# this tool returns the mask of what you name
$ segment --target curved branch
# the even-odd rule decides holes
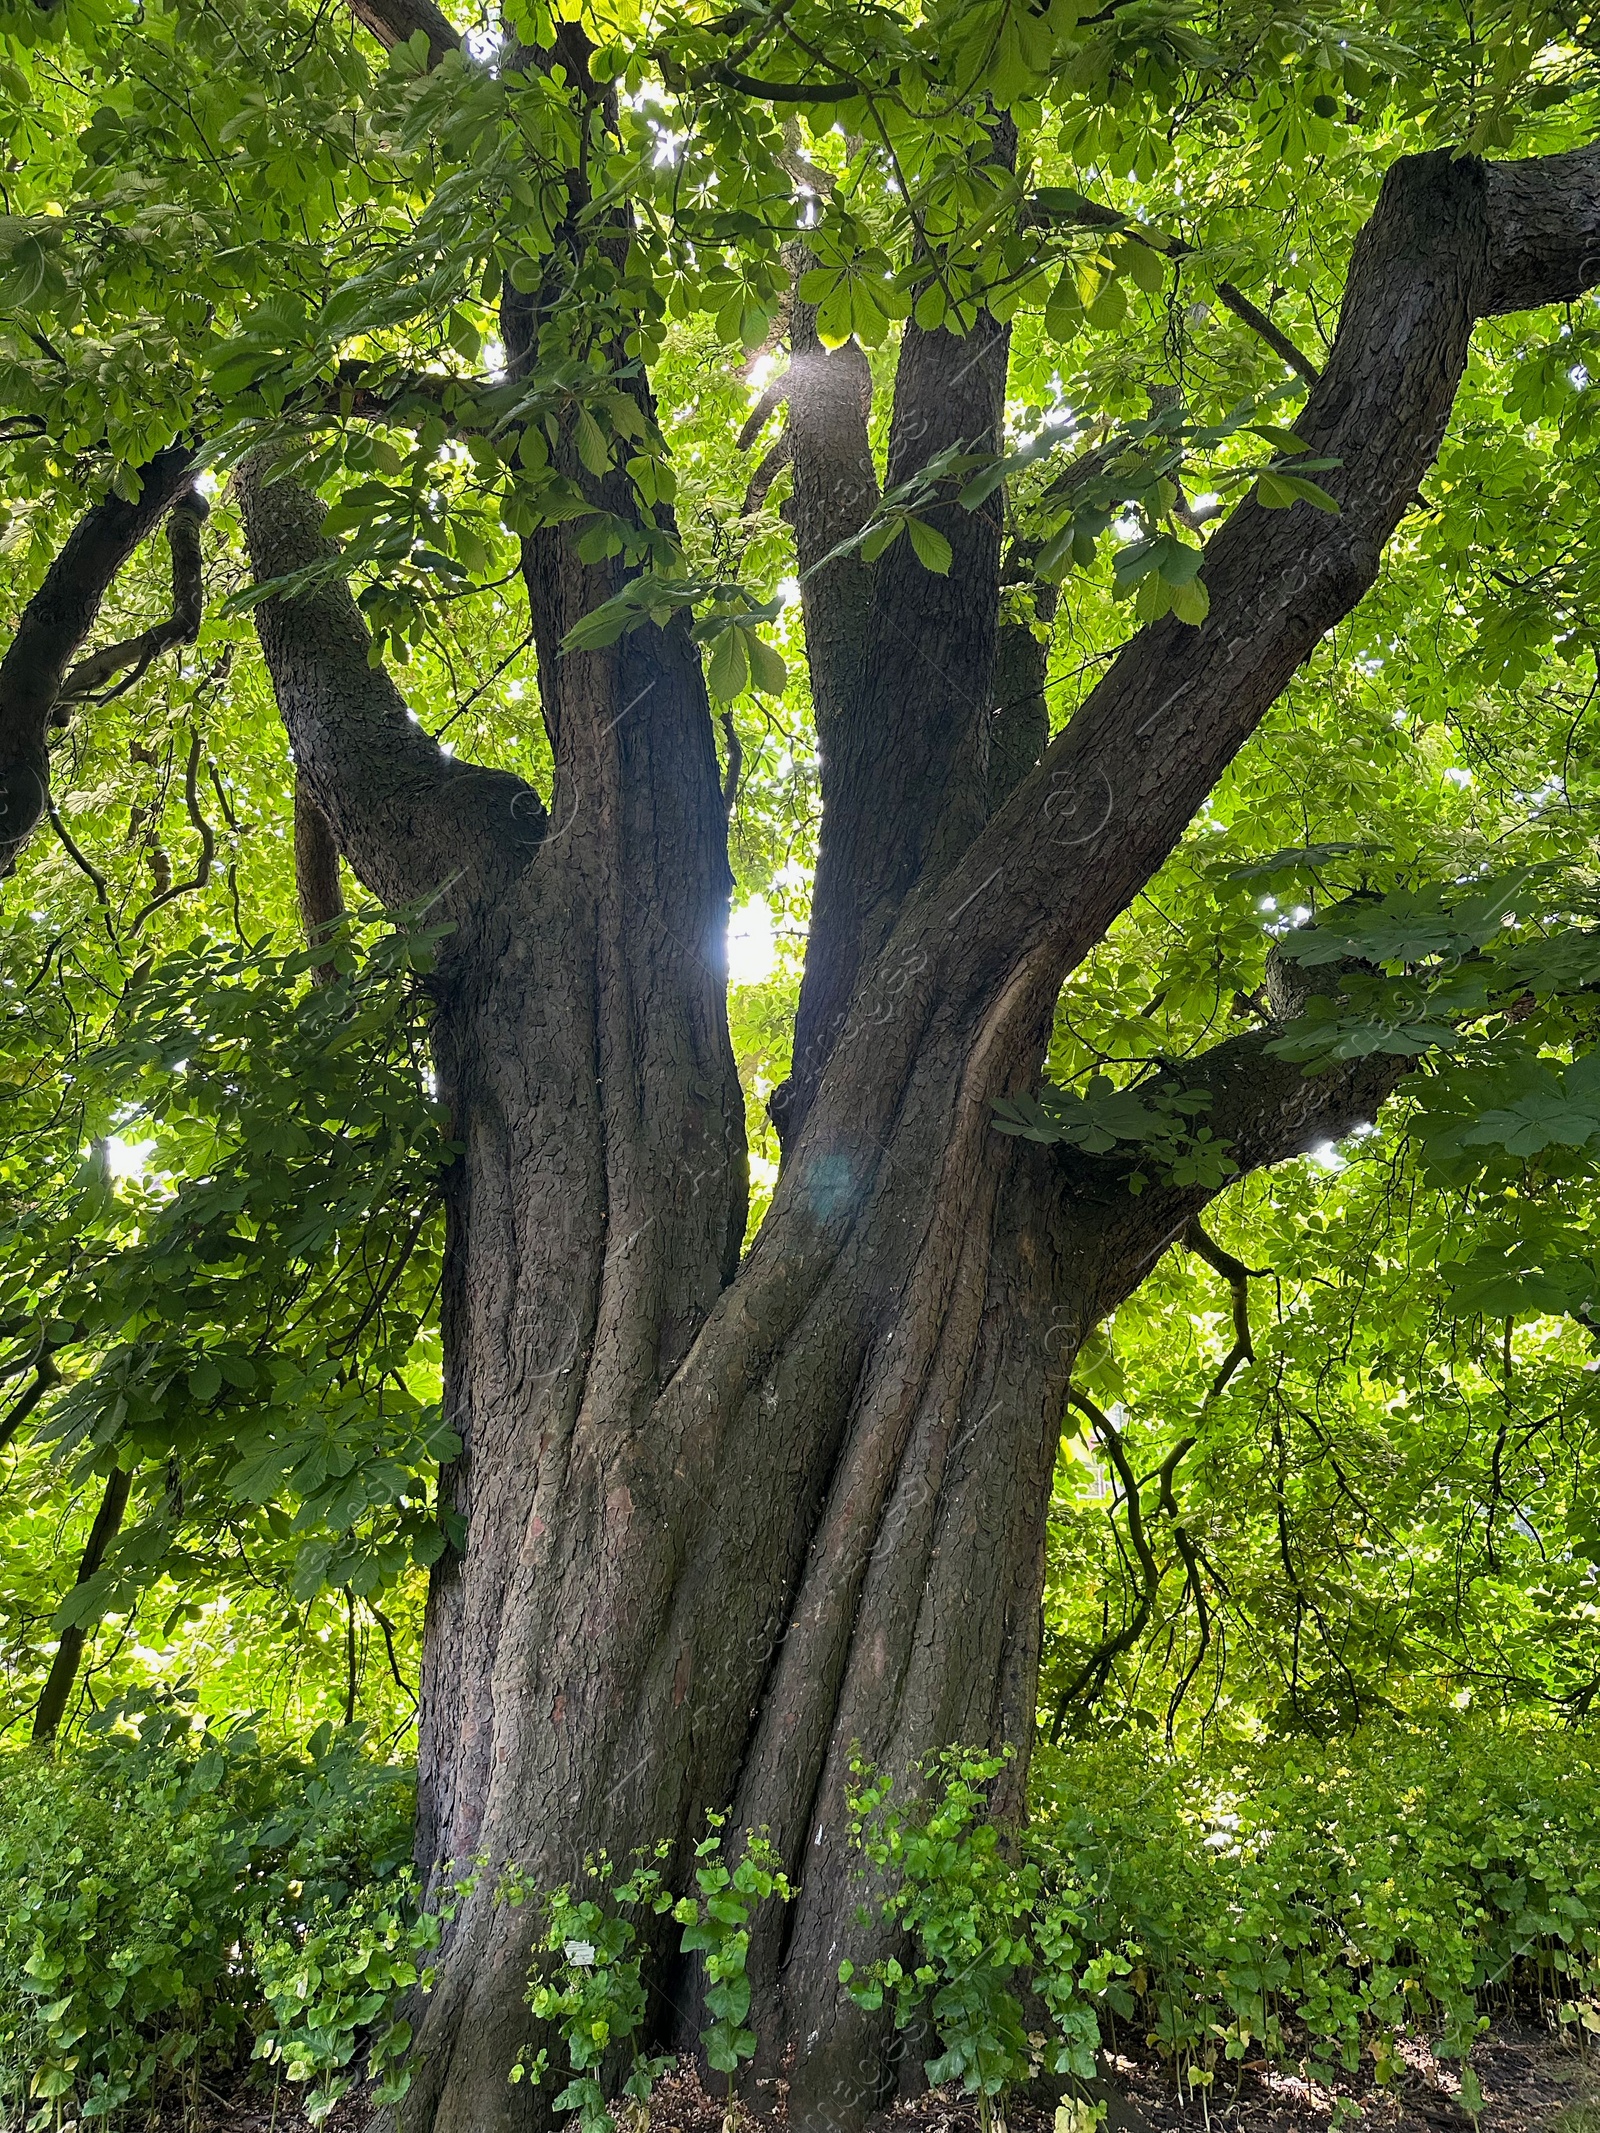
[[[48,736],[51,718],[71,663],[93,627],[103,601],[118,574],[192,480],[194,453],[189,444],[174,444],[137,470],[138,496],[133,502],[114,494],[89,508],[76,525],[25,609],[0,668],[0,877],[11,871],[24,844],[48,810]]]
[[[492,901],[527,864],[543,835],[546,811],[534,789],[513,775],[448,757],[414,720],[387,670],[372,664],[369,635],[344,578],[329,575],[296,593],[263,598],[254,609],[257,629],[294,753],[313,800],[361,881],[389,904],[403,904],[448,885],[452,903]],[[257,581],[281,579],[337,555],[337,547],[320,533],[325,506],[293,479],[270,480],[267,463],[254,455],[234,477]]]
[[[71,703],[94,695],[111,677],[130,667],[133,671],[99,702],[107,702],[134,685],[158,656],[197,639],[203,615],[203,560],[200,535],[210,507],[197,489],[189,486],[173,501],[166,528],[171,557],[171,613],[166,620],[135,636],[99,650],[78,662],[64,680],[50,718],[54,727],[69,724]]]
[[[1249,1314],[1249,1279],[1267,1277],[1271,1269],[1251,1269],[1209,1235],[1196,1215],[1185,1226],[1181,1241],[1228,1281],[1231,1292],[1235,1340],[1216,1375],[1206,1397],[1206,1405],[1216,1400],[1240,1365],[1256,1361]]]

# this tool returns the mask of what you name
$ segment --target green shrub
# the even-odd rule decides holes
[[[772,1898],[786,1902],[794,1894],[765,1832],[747,1832],[739,1855],[730,1865],[723,1856],[726,1816],[713,1813],[694,1852],[693,1891],[674,1898],[660,1868],[672,1849],[667,1843],[635,1857],[622,1880],[605,1854],[585,1863],[589,1895],[564,1887],[542,1897],[545,1921],[528,1994],[530,2007],[563,2040],[570,2077],[554,2099],[555,2111],[575,2114],[580,2133],[616,2133],[608,2101],[623,2101],[631,2122],[640,2123],[654,2085],[672,2061],[638,2048],[648,2006],[643,1972],[649,1920],[668,1916],[681,1928],[679,1951],[703,1956],[707,1978],[706,2009],[711,2019],[700,2040],[710,2066],[732,2077],[756,2049],[756,2035],[746,2026],[752,1998],[747,1966],[751,1922],[758,1905]],[[513,1868],[501,1877],[496,1898],[517,1906],[540,1892]],[[517,2063],[510,2078],[542,2081],[550,2071],[547,2047]]]
[[[912,1958],[840,1973],[863,2006],[892,2003],[901,2024],[925,2007],[943,2047],[926,2071],[989,2098],[1017,2082],[1046,2042],[1024,2023],[1024,1994],[1041,2000],[1057,2031],[1043,2055],[1058,2071],[1087,2071],[1094,2044],[1123,2024],[1161,2051],[1195,2089],[1250,2052],[1330,2081],[1368,2062],[1380,2084],[1398,2072],[1401,2034],[1427,2034],[1440,2054],[1463,2058],[1496,1996],[1534,1995],[1554,2022],[1600,2032],[1600,1758],[1589,1735],[1461,1722],[1423,1732],[1385,1725],[1328,1747],[1278,1746],[1178,1763],[1120,1742],[1037,1757],[1031,1826],[1008,1851],[988,1819],[988,1793],[1002,1759],[955,1751],[936,1760],[908,1802],[865,1771],[856,1798],[856,1839],[878,1879],[879,1914],[905,1932]],[[1477,2109],[1476,2082],[1463,2066],[1463,2102]]]
[[[281,1914],[264,1920],[250,1943],[260,1990],[274,2019],[258,2036],[254,2056],[282,2067],[291,2083],[312,2083],[305,2098],[305,2116],[319,2126],[354,2082],[359,2045],[367,2037],[366,2067],[378,2105],[399,2100],[410,2086],[406,2062],[412,2027],[397,2011],[397,2002],[417,1983],[428,1989],[432,1974],[426,1960],[440,1937],[440,1913],[422,1908],[409,1870],[380,1888],[363,1889],[342,1903],[320,1898],[305,1917],[286,1919]]]
[[[249,1725],[207,1729],[181,1703],[108,1713],[97,1734],[53,1759],[29,1749],[0,1760],[0,2119],[43,2129],[68,2119],[105,2120],[129,2104],[149,2102],[237,2055],[264,2014],[254,1949],[269,1919],[282,1936],[394,1869],[409,1854],[411,1809],[408,1776],[364,1754],[359,1729],[320,1729],[303,1755],[268,1749]]]

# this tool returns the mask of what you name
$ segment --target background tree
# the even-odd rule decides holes
[[[153,913],[123,908],[49,796],[49,758],[196,631],[196,495],[227,468],[251,578],[238,584],[294,754],[275,824],[325,974],[342,860],[383,904],[428,912],[435,1071],[452,1141],[441,1296],[447,1467],[437,1519],[396,1482],[397,1530],[436,1553],[424,1650],[418,1860],[508,1859],[555,1883],[591,1849],[692,1841],[708,1808],[769,1829],[801,1892],[753,1955],[757,2028],[800,2124],[856,2124],[895,2078],[886,2030],[839,1989],[851,1755],[906,1773],[948,1740],[1028,1742],[1035,1704],[1052,1476],[1079,1349],[1181,1238],[1230,1284],[1250,1279],[1192,1223],[1225,1186],[1367,1121],[1419,1056],[1514,1029],[1580,1121],[1584,904],[1559,837],[1503,866],[1438,848],[1341,881],[1359,903],[1266,954],[1235,939],[1243,1033],[1141,1061],[1139,1083],[1033,1095],[1071,1033],[1071,978],[1148,888],[1303,663],[1368,592],[1440,449],[1479,325],[1575,300],[1600,274],[1588,47],[1560,12],[1461,40],[1426,8],[1395,28],[1120,9],[746,10],[728,18],[512,15],[468,39],[428,7],[357,9],[390,58],[326,15],[35,11],[10,18],[18,195],[3,222],[13,549],[32,576],[0,674],[0,763],[13,861],[48,818],[123,950]],[[784,575],[797,592],[821,807],[792,1045],[770,1109],[784,1160],[750,1237],[745,1101],[727,1011],[728,825],[784,671]],[[540,2101],[504,2077],[526,2034],[527,1924],[484,1892],[459,1915],[423,2018],[407,2125],[535,2124]],[[143,539],[169,525],[171,612],[84,656],[100,607]],[[191,880],[149,850],[153,911],[207,887],[216,858],[197,721],[180,782],[197,853]],[[462,720],[531,645],[540,723],[476,717],[472,756],[422,730],[422,707]],[[1311,819],[1279,873],[1362,856]],[[789,354],[751,406],[723,350]],[[272,1301],[240,1372],[292,1349]],[[1131,1503],[1113,1418],[1078,1384]],[[482,680],[460,688],[452,655],[490,639]],[[125,1421],[110,1403],[96,1444],[114,1474]]]

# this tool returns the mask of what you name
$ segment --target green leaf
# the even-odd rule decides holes
[[[750,680],[749,633],[735,625],[723,629],[714,641],[708,668],[708,686],[713,697],[729,703],[745,692]]]
[[[953,551],[949,540],[937,529],[927,522],[914,516],[908,516],[904,521],[914,552],[925,568],[938,575],[948,575],[953,558]]]

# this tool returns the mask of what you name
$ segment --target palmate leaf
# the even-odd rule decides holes
[[[1520,899],[1553,869],[1530,868],[1465,887],[1445,883],[1418,890],[1400,890],[1381,897],[1346,901],[1278,942],[1279,954],[1308,967],[1319,967],[1349,959],[1377,964],[1415,963],[1446,955],[1458,955],[1482,948],[1499,933]]]
[[[1219,879],[1244,884],[1255,884],[1282,877],[1316,872],[1346,858],[1378,856],[1384,848],[1371,842],[1331,841],[1281,849],[1260,859],[1219,868]]]
[[[1534,1090],[1507,1107],[1489,1109],[1460,1138],[1462,1146],[1500,1146],[1513,1156],[1528,1157],[1552,1146],[1579,1148],[1600,1137],[1600,1105],[1585,1105],[1581,1098],[1564,1094],[1551,1075],[1549,1088]]]
[[[1440,1273],[1460,1311],[1497,1319],[1573,1313],[1581,1308],[1595,1292],[1595,1270],[1583,1259],[1552,1257],[1531,1242],[1520,1240],[1506,1245],[1482,1244],[1465,1260],[1442,1264]]]

